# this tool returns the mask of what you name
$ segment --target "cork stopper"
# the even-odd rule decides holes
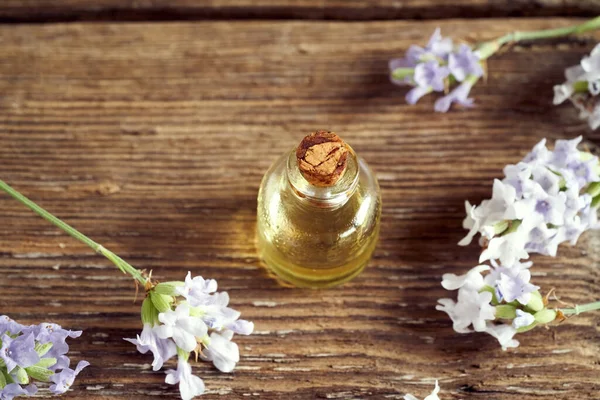
[[[349,148],[339,136],[332,132],[319,130],[306,136],[299,145],[296,151],[296,156],[299,169],[303,177],[312,185],[322,187],[331,186],[335,184],[343,174],[346,168]]]

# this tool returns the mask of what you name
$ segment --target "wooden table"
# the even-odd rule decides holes
[[[600,11],[597,1],[508,1],[458,0],[453,9],[443,0],[365,1],[270,0],[158,1],[4,0],[0,6],[0,127],[0,178],[135,265],[165,280],[182,279],[188,270],[214,279],[231,294],[232,304],[257,325],[255,335],[237,338],[242,358],[234,374],[221,374],[205,362],[193,367],[209,388],[205,399],[400,399],[407,391],[424,398],[439,378],[442,399],[596,399],[600,397],[600,313],[582,315],[550,330],[538,329],[518,336],[522,346],[504,353],[493,338],[483,334],[457,335],[446,315],[434,309],[437,299],[448,295],[439,284],[443,272],[459,273],[477,264],[478,246],[459,247],[464,200],[479,201],[490,194],[492,179],[501,175],[502,165],[517,161],[541,138],[584,137],[598,141],[569,105],[552,107],[552,85],[562,81],[563,68],[576,63],[600,38],[599,34],[513,47],[489,60],[489,80],[473,89],[478,107],[433,114],[434,95],[411,107],[403,102],[404,90],[388,83],[387,60],[402,55],[411,43],[424,43],[436,26],[455,39],[488,40],[510,31],[566,26]],[[0,311],[28,324],[51,320],[85,333],[71,344],[74,358],[91,361],[64,399],[121,399],[178,398],[177,388],[164,384],[164,373],[150,370],[151,356],[139,354],[123,337],[132,337],[140,330],[139,303],[133,303],[134,285],[116,268],[6,196],[0,196]],[[261,177],[276,156],[297,143],[303,135],[319,127],[339,132],[376,169],[384,199],[381,240],[370,266],[357,279],[338,289],[315,291],[283,288],[268,276],[257,257],[254,240],[256,196]],[[534,282],[546,290],[555,287],[564,302],[583,303],[600,298],[600,235],[590,231],[574,247],[562,246],[559,258],[535,256]]]

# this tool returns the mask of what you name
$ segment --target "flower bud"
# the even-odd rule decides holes
[[[27,385],[29,382],[29,377],[26,371],[22,368],[18,366],[15,368],[16,374],[14,375],[16,382],[23,385]]]
[[[542,311],[540,310],[544,309],[544,305],[542,297],[539,291],[535,291],[531,293],[531,297],[526,307],[531,310],[535,312]]]
[[[25,368],[25,370],[30,377],[37,380],[44,382],[49,382],[52,375],[54,375],[54,372],[42,367],[35,365],[37,366],[33,366]]]
[[[53,347],[53,343],[51,342],[49,342],[44,344],[38,343],[37,342],[34,349],[40,357],[42,357],[46,354],[47,354],[49,350]]]
[[[590,183],[586,191],[592,198],[598,196],[600,193],[600,182],[593,182],[591,183]]]
[[[499,305],[495,307],[495,317],[501,319],[512,319],[516,318],[516,307],[512,305],[504,304],[503,305]]]
[[[492,299],[491,304],[494,305],[498,305],[499,303],[498,298],[497,300],[496,292],[494,288],[488,285],[485,285],[481,290],[480,288],[479,293],[486,292],[488,292],[492,294]]]
[[[180,286],[184,286],[185,284],[184,282],[178,281],[173,281],[171,282],[165,282],[157,284],[154,288],[154,292],[164,295],[173,296],[175,296],[179,294],[176,292],[176,288]]]
[[[493,228],[494,228],[494,232],[496,235],[500,235],[508,229],[509,225],[509,221],[505,220],[504,220],[495,224]]]
[[[150,324],[151,326],[155,325],[158,321],[158,311],[149,297],[146,297],[142,304],[141,311],[141,319],[144,324]]]
[[[538,322],[536,321],[531,324],[527,326],[520,328],[517,329],[517,333],[523,333],[533,329],[538,325]]]
[[[555,310],[549,309],[545,309],[538,312],[534,315],[536,321],[541,324],[546,324],[551,322],[555,320],[557,316],[557,312]]]
[[[35,366],[44,368],[48,368],[53,366],[57,363],[57,359],[55,358],[42,358]]]
[[[171,303],[173,302],[173,298],[171,296],[167,295],[160,294],[150,290],[150,298],[155,308],[160,312],[165,312],[171,310]]]

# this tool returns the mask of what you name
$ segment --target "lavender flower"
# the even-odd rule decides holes
[[[447,313],[453,322],[453,329],[459,333],[484,332],[496,338],[503,349],[517,347],[520,343],[513,338],[517,333],[528,330],[540,324],[546,324],[554,321],[557,315],[553,310],[546,309],[536,286],[529,283],[531,275],[529,271],[531,263],[517,263],[510,265],[501,265],[492,261],[493,269],[485,265],[480,265],[473,268],[464,275],[444,274],[441,285],[448,290],[458,290],[457,301],[447,298],[439,299],[436,309]],[[469,325],[473,325],[473,330],[469,329]]]
[[[160,338],[157,333],[156,327],[152,327],[151,324],[145,323],[141,335],[137,335],[137,339],[129,339],[125,338],[124,340],[136,345],[139,352],[145,354],[149,351],[151,351],[154,357],[152,365],[154,371],[157,371],[161,369],[164,363],[177,354],[177,346],[173,340]]]
[[[557,105],[562,103],[568,99],[580,110],[580,119],[587,119],[589,126],[593,129],[597,129],[600,125],[600,103],[597,98],[600,91],[600,44],[597,44],[590,54],[582,59],[579,65],[570,67],[565,70],[565,76],[566,80],[563,84],[554,86],[554,96],[553,103]]]
[[[205,387],[202,379],[192,374],[191,367],[187,361],[180,357],[177,366],[177,370],[173,370],[171,369],[166,371],[167,374],[165,382],[172,385],[179,384],[180,394],[182,400],[189,400],[204,393]]]
[[[0,400],[11,400],[16,397],[21,396],[33,396],[37,392],[37,388],[34,384],[23,387],[17,383],[10,383],[5,386],[0,392]]]
[[[481,77],[484,73],[484,71],[480,61],[480,57],[471,49],[471,47],[465,44],[461,44],[457,50],[449,55],[448,64],[451,73],[457,81],[462,82],[469,76]]]
[[[423,96],[429,93],[446,91],[452,82],[451,78],[462,83],[447,95],[436,101],[435,110],[439,112],[447,112],[453,102],[465,106],[472,106],[473,100],[468,97],[471,89],[479,77],[483,75],[483,69],[479,55],[466,44],[461,44],[457,49],[453,46],[451,38],[442,38],[439,27],[433,34],[425,48],[414,45],[409,48],[404,58],[390,60],[389,64],[391,80],[394,84],[414,86],[406,95],[406,102],[413,105]]]
[[[16,367],[27,368],[39,362],[40,358],[34,348],[35,346],[34,336],[31,332],[29,335],[22,335],[14,339],[7,335],[6,334],[2,336],[2,346],[0,350],[0,358],[3,360],[8,373],[9,373]]]
[[[170,310],[159,314],[159,320],[162,324],[156,330],[158,337],[162,339],[172,338],[176,345],[183,350],[187,352],[193,351],[197,345],[196,337],[204,337],[207,333],[208,329],[205,323],[199,318],[190,316],[190,306],[186,303],[182,303],[174,310]]]
[[[50,379],[54,384],[49,387],[50,391],[55,394],[61,394],[66,392],[70,387],[73,383],[77,375],[86,367],[90,365],[87,361],[81,361],[77,365],[75,371],[69,368],[65,368],[59,373],[54,374]]]
[[[148,294],[142,305],[142,321],[144,325],[142,332],[136,339],[125,339],[137,346],[138,351],[144,354],[150,351],[154,355],[153,369],[158,370],[171,358],[177,354],[178,362],[176,370],[167,370],[166,382],[170,384],[179,384],[181,398],[187,400],[202,394],[204,390],[204,384],[200,377],[192,375],[188,354],[193,351],[205,361],[212,361],[216,368],[223,372],[231,372],[239,360],[239,348],[232,340],[235,333],[247,335],[252,333],[254,326],[252,322],[239,319],[241,313],[229,307],[229,295],[225,292],[217,292],[217,282],[213,280],[206,280],[201,277],[193,277],[189,271],[184,281],[169,282],[154,284],[150,280]]]
[[[499,260],[504,265],[514,265],[518,260],[528,258],[530,252],[555,256],[559,245],[566,241],[575,244],[579,236],[587,229],[598,229],[597,214],[597,206],[600,202],[600,167],[597,157],[577,149],[582,138],[570,140],[558,140],[553,151],[547,149],[543,140],[517,165],[509,165],[504,168],[505,178],[494,182],[492,199],[484,200],[478,207],[466,202],[467,215],[462,225],[470,232],[458,244],[465,245],[470,243],[475,235],[479,233],[488,247],[481,253],[480,262],[488,260]]]
[[[516,329],[524,328],[531,325],[535,322],[535,318],[533,314],[524,311],[520,309],[516,309],[516,317],[513,321],[512,326]]]
[[[0,400],[9,400],[15,397],[34,395],[37,391],[37,386],[32,381],[55,382],[49,389],[56,394],[64,393],[72,384],[76,376],[85,366],[90,364],[82,360],[75,371],[69,369],[69,360],[66,355],[70,349],[65,340],[69,337],[75,338],[81,336],[81,331],[70,331],[62,329],[59,325],[51,323],[45,323],[37,325],[24,326],[6,316],[0,316],[0,360]]]

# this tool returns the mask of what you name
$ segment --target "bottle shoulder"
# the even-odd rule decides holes
[[[263,178],[259,192],[258,203],[258,223],[270,229],[281,229],[282,224],[295,229],[296,233],[317,234],[321,232],[327,232],[350,236],[360,235],[372,229],[378,222],[381,211],[381,199],[379,186],[376,177],[364,159],[357,157],[358,174],[356,188],[343,204],[335,207],[321,207],[312,200],[304,198],[293,189],[288,180],[286,169],[287,156],[285,154],[273,164]]]

